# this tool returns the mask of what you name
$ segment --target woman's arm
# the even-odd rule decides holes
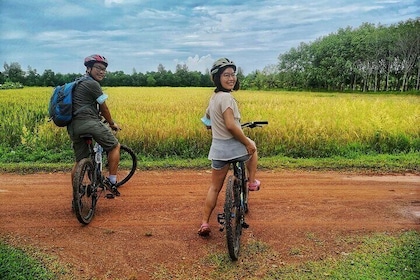
[[[240,127],[238,127],[234,118],[233,110],[230,108],[228,108],[224,111],[223,116],[226,127],[230,133],[234,136],[234,138],[241,142],[246,148],[248,152],[248,154],[253,154],[256,150],[256,148],[253,142],[247,137],[245,135]]]

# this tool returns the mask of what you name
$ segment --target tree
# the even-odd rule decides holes
[[[17,82],[23,84],[25,79],[24,77],[25,73],[22,69],[19,63],[15,62],[13,62],[9,65],[6,63],[4,63],[4,70],[5,68],[4,75],[12,82]]]
[[[55,74],[52,70],[48,69],[46,70],[45,70],[41,77],[41,78],[43,82],[43,86],[56,86],[60,83],[56,83],[55,78]]]
[[[40,81],[40,76],[37,72],[36,69],[32,69],[29,65],[28,68],[25,84],[25,85],[30,86],[38,86],[42,85]]]
[[[420,83],[420,18],[388,27],[366,23],[355,29],[348,27],[344,29],[339,29],[337,33],[333,33],[321,38],[310,44],[301,43],[298,47],[280,55],[278,65],[279,72],[276,83],[269,79],[265,81],[270,87],[281,85],[286,88],[311,88],[342,91],[348,89],[366,91],[395,90],[406,91],[412,89],[419,89]]]
[[[396,45],[399,50],[399,61],[400,61],[403,74],[402,82],[400,90],[403,91],[408,89],[407,83],[410,78],[410,74],[419,62],[420,56],[420,19],[415,20],[410,20],[404,23],[400,23],[399,26],[400,31],[397,38]]]

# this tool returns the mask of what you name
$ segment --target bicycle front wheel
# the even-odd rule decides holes
[[[89,224],[93,217],[95,210],[96,205],[97,197],[96,191],[93,182],[94,178],[94,167],[90,158],[83,159],[77,164],[74,176],[73,183],[73,205],[76,216],[79,222],[83,224]]]
[[[240,239],[242,231],[242,226],[241,221],[242,217],[240,201],[240,188],[238,180],[233,175],[229,175],[228,182],[226,188],[226,193],[224,209],[227,244],[229,255],[232,260],[236,261],[238,258],[240,247]]]
[[[119,187],[126,183],[134,174],[136,170],[137,166],[137,158],[133,150],[125,145],[121,145],[120,150],[120,162],[118,168],[118,175],[117,173],[118,181],[115,187]]]

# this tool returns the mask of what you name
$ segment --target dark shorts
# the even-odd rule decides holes
[[[213,169],[218,170],[222,169],[222,168],[228,164],[233,163],[231,162],[242,161],[246,161],[250,159],[251,157],[251,155],[247,155],[234,159],[226,161],[218,160],[212,160],[212,165],[211,165]]]
[[[96,142],[97,142],[102,146],[105,151],[109,151],[118,145],[118,140],[113,133],[109,126],[105,124],[98,120],[73,120],[71,124],[67,128],[68,133],[73,144],[73,149],[76,157],[76,161],[81,161],[80,160],[89,156],[89,150],[87,145],[80,135],[85,134],[91,134]]]

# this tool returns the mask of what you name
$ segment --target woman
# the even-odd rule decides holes
[[[216,88],[210,100],[209,105],[206,111],[206,117],[211,120],[212,142],[208,157],[212,162],[212,178],[205,202],[202,221],[198,234],[202,236],[208,236],[211,231],[209,225],[209,219],[216,205],[218,196],[223,186],[224,181],[230,166],[230,162],[234,160],[245,160],[248,172],[248,186],[250,191],[257,191],[260,187],[260,182],[255,177],[258,159],[256,143],[244,135],[240,122],[240,115],[236,101],[232,95],[232,91],[239,89],[239,82],[236,75],[236,66],[233,61],[226,58],[219,58],[213,65],[211,69],[211,77]]]

